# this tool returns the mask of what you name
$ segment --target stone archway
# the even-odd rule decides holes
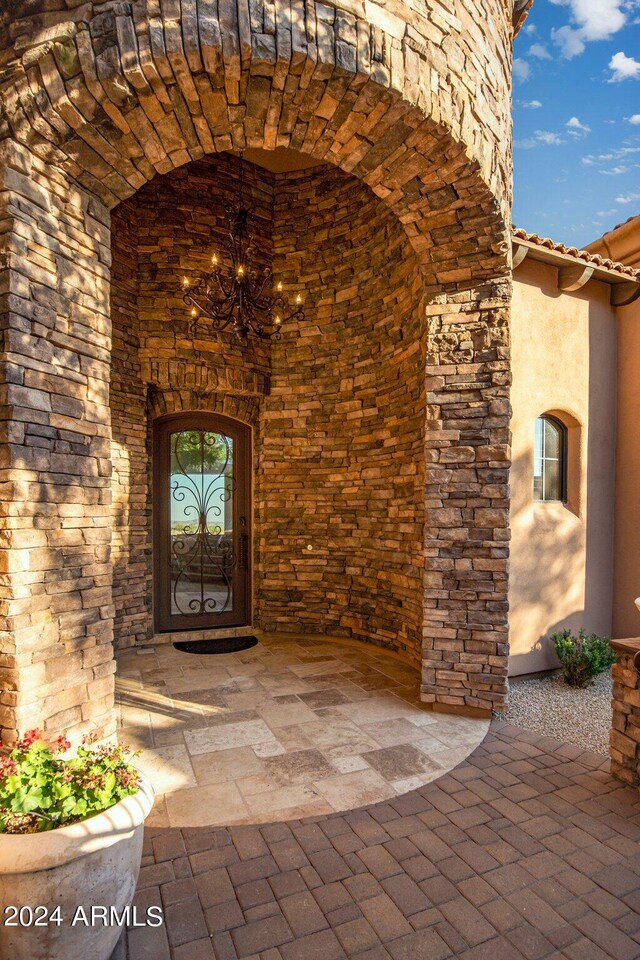
[[[420,260],[427,294],[427,470],[423,663],[423,697],[437,706],[487,710],[504,702],[506,683],[506,565],[508,525],[508,302],[506,225],[509,200],[509,27],[506,4],[465,1],[456,20],[400,2],[389,8],[292,3],[289,14],[266,2],[251,10],[242,2],[226,4],[219,19],[208,6],[111,3],[68,8],[60,4],[17,3],[2,17],[12,44],[1,79],[2,223],[5,243],[4,475],[8,521],[3,546],[4,667],[8,687],[1,718],[7,739],[28,722],[78,733],[92,725],[105,734],[112,730],[113,683],[110,542],[110,431],[109,210],[154,177],[209,153],[246,147],[291,146],[355,175],[395,212]]]

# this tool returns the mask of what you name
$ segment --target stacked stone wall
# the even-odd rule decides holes
[[[398,650],[418,666],[421,646],[424,505],[425,353],[422,280],[419,263],[401,225],[366,187],[336,169],[325,167],[312,172],[277,176],[274,215],[274,266],[289,290],[301,289],[305,300],[306,320],[288,326],[272,351],[271,392],[266,399],[262,471],[265,496],[264,522],[258,532],[264,563],[258,594],[259,617],[267,629],[326,633],[362,639]]]
[[[138,311],[138,220],[135,209],[123,203],[112,214],[112,255],[111,305],[113,338],[111,368],[111,393],[110,398],[112,429],[111,458],[112,464],[112,535],[113,597],[115,611],[114,636],[119,647],[150,637],[151,581],[151,546],[148,534],[150,488],[147,475],[147,384],[142,378],[139,352],[140,338]]]
[[[612,723],[609,752],[611,760],[611,774],[631,786],[640,786],[640,674],[633,660],[637,657],[640,667],[640,639],[613,641],[612,646],[616,655],[616,661],[612,667],[613,688],[612,693]]]
[[[506,708],[508,648],[508,603],[510,416],[509,391],[511,381],[509,324],[510,280],[505,280],[460,293],[435,295],[425,307],[428,320],[427,372],[427,458],[423,672],[422,699],[439,709],[502,710]]]
[[[23,148],[6,142],[1,149],[0,203],[3,267],[0,307],[3,352],[0,373],[0,512],[1,518],[0,549],[0,721],[6,741],[28,728],[39,727],[52,732],[63,729],[73,737],[94,725],[107,734],[114,728],[110,543],[110,416],[109,407],[110,329],[108,302],[110,253],[108,212],[99,201]]]

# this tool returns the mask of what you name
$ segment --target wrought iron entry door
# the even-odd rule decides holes
[[[154,593],[157,630],[162,632],[213,628],[248,623],[250,587],[250,428],[222,415],[192,413],[169,416],[156,421],[154,428]]]

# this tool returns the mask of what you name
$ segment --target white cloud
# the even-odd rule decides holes
[[[550,60],[552,59],[551,55],[543,43],[535,43],[531,45],[528,51],[529,55],[534,57],[538,59],[546,60]]]
[[[583,164],[588,165],[599,165],[613,161],[617,161],[626,160],[629,155],[640,153],[640,146],[633,147],[629,146],[624,146],[609,151],[609,152],[597,155],[586,155],[581,158]]]
[[[566,123],[566,127],[570,135],[576,137],[584,137],[590,132],[591,128],[587,125],[582,123],[577,117],[573,116]]]
[[[516,142],[514,146],[525,149],[530,149],[541,145],[550,146],[557,146],[565,142],[559,134],[550,131],[536,130],[532,136],[521,141]]]
[[[608,65],[613,73],[608,82],[620,82],[629,79],[635,79],[640,78],[640,62],[631,57],[627,57],[623,52],[617,52],[611,59]]]
[[[524,29],[526,34],[532,35],[536,33],[537,32],[537,28],[535,24],[531,23],[527,23]]]
[[[536,131],[535,136],[538,141],[547,145],[558,145],[564,142],[558,134],[547,131]]]
[[[513,62],[513,74],[515,78],[521,82],[526,81],[530,76],[530,67],[526,60],[517,57]]]
[[[530,109],[537,109],[542,107],[541,101],[535,99],[530,101],[522,101],[522,107]],[[632,120],[631,122],[636,122]],[[640,122],[640,119],[637,121]]]
[[[622,8],[625,4],[623,0],[551,0],[557,5],[569,7],[571,23],[552,31],[552,38],[560,50],[562,56],[569,59],[583,52],[588,41],[607,40],[622,28],[627,20]]]
[[[634,114],[628,118],[628,122],[632,124],[633,125],[640,125],[640,114]]]
[[[566,59],[570,59],[577,55],[581,54],[585,48],[585,44],[580,35],[580,31],[573,29],[568,25],[557,29],[552,29],[551,35],[554,42],[560,49],[561,56]]]
[[[615,198],[615,202],[622,205],[626,204],[640,200],[640,193],[632,193],[624,195],[620,195]]]
[[[612,168],[599,170],[598,172],[603,175],[612,176],[623,174],[629,172],[629,167],[627,166],[619,165]]]

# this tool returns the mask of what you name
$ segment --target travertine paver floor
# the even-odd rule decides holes
[[[400,661],[372,647],[319,639],[264,636],[256,647],[240,653],[208,656],[184,654],[168,643],[126,651],[119,655],[117,682],[121,741],[143,750],[139,763],[159,794],[149,825],[164,827],[261,822],[342,811],[402,794],[441,775],[470,753],[487,733],[488,721],[431,713],[420,704],[418,674]]]
[[[485,741],[458,768],[408,794],[347,813],[255,826],[148,830],[136,904],[142,912],[150,904],[163,904],[167,926],[130,930],[114,953],[113,960],[341,960],[443,960],[454,957],[463,960],[632,960],[640,956],[640,794],[610,778],[603,757],[495,721]]]

